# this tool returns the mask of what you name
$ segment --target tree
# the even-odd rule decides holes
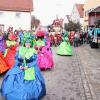
[[[81,29],[81,24],[78,22],[79,23],[75,23],[71,21],[68,22],[70,23],[65,23],[64,28],[66,31],[80,31]]]
[[[39,26],[40,22],[41,21],[34,16],[32,16],[31,19],[31,28],[35,28],[35,29]]]

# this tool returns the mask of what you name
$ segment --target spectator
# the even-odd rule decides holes
[[[80,35],[76,32],[74,36],[74,47],[78,47],[79,36]]]

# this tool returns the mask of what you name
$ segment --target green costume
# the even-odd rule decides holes
[[[24,70],[25,75],[24,78],[26,80],[34,80],[35,78],[35,74],[34,67],[30,66],[27,66],[26,60],[24,59],[29,59],[34,55],[32,54],[37,54],[36,50],[33,48],[32,48],[34,44],[32,34],[30,33],[24,33],[23,39],[22,42],[21,40],[22,46],[19,50],[19,55],[21,55],[21,57],[22,57],[24,61],[24,66],[26,67],[30,67],[26,70]],[[31,48],[27,48],[25,47],[24,46],[26,42],[31,44]]]
[[[70,55],[71,56],[73,54],[71,45],[70,44],[68,38],[68,32],[65,32],[65,33],[62,38],[63,41],[61,42],[57,49],[57,54],[60,55]]]
[[[6,40],[7,47],[11,47],[9,46],[14,45],[16,44],[16,41],[14,41]]]
[[[24,61],[24,66],[26,67],[30,67],[26,70],[24,70],[25,75],[24,78],[26,80],[35,80],[35,74],[34,67],[30,66],[27,66],[26,60],[24,59],[29,59],[34,55],[32,54],[36,54],[37,53],[35,49],[33,48],[27,48],[22,46],[19,50],[19,55],[21,55]]]
[[[45,42],[42,40],[40,39],[36,41],[36,45],[39,49],[41,46],[45,46]]]
[[[33,47],[35,45],[35,41],[33,41],[34,38],[31,33],[24,33],[23,38],[21,42],[21,43],[24,47],[25,42],[30,42],[31,43],[31,47]]]

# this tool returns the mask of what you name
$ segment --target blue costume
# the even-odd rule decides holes
[[[9,70],[5,76],[2,84],[2,96],[4,96],[6,100],[41,100],[42,97],[46,95],[45,83],[44,78],[43,78],[39,68],[38,69],[37,62],[37,56],[36,52],[34,48],[28,48],[21,46],[23,47],[20,47],[18,52],[15,57],[16,61],[16,62],[12,69]],[[22,66],[27,66],[28,69],[24,70],[19,67]],[[30,72],[28,74],[27,70],[28,72],[30,68]]]

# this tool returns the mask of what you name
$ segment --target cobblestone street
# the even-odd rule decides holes
[[[77,53],[82,65],[83,65],[84,70],[88,84],[91,91],[91,92],[93,99],[94,100],[100,100],[100,49],[91,49],[90,46],[85,45],[81,47],[80,46],[77,50]]]
[[[44,0],[46,1],[40,0],[0,0],[0,100],[100,100],[100,0]]]
[[[91,49],[88,45],[84,45],[77,48],[74,48],[74,55],[72,56],[62,56],[56,55],[56,52],[57,48],[53,47],[52,50],[53,50],[53,54],[55,65],[54,69],[46,71],[42,71],[43,74],[45,79],[46,85],[47,95],[41,100],[100,100],[100,67],[100,61],[99,63],[100,55],[100,49]],[[2,100],[1,97],[0,100]],[[1,80],[2,82],[2,79]]]
[[[43,72],[46,82],[47,90],[47,96],[42,100],[88,100],[86,94],[85,93],[84,85],[83,80],[86,82],[86,79],[84,74],[81,68],[82,66],[78,57],[76,49],[74,51],[74,55],[72,56],[59,56],[55,54],[56,48],[53,48],[53,53],[55,64],[55,68],[53,70],[49,71]],[[90,99],[89,100],[92,100],[92,98],[87,84],[85,84],[85,85],[89,92],[88,93],[90,97]]]

